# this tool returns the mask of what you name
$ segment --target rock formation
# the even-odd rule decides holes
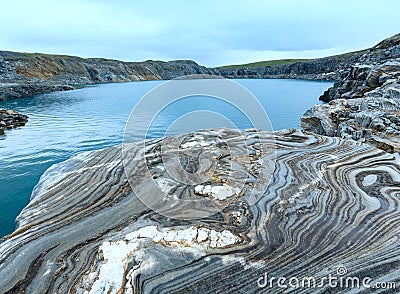
[[[364,66],[370,67],[391,59],[400,57],[400,49],[398,43],[399,36],[397,35],[383,41],[376,46],[370,49],[333,56],[288,64],[283,64],[271,66],[229,66],[213,68],[207,68],[189,60],[178,60],[166,62],[149,60],[142,62],[127,62],[98,58],[90,58],[86,59],[72,56],[8,52],[9,51],[0,51],[0,99],[25,97],[35,94],[54,91],[67,90],[93,83],[118,82],[144,80],[166,80],[188,75],[216,75],[231,78],[282,78],[305,79],[334,80],[339,81],[335,86],[324,94],[320,99],[327,101],[340,97],[344,92],[359,86],[357,77],[367,71]],[[349,76],[349,72],[356,76]]]
[[[135,62],[126,62],[96,58],[87,59],[71,56],[39,54],[18,53],[12,52],[0,51],[0,99],[18,98],[40,93],[64,90],[69,90],[84,85],[96,83],[133,81],[142,80],[166,80],[176,78],[181,76],[197,74],[216,74],[215,70],[205,68],[190,60],[178,60],[167,62],[157,61]]]
[[[5,129],[10,129],[25,125],[26,124],[28,120],[28,116],[24,115],[12,110],[0,109],[0,135],[3,135]]]
[[[184,164],[184,169],[191,173],[199,169],[199,152],[208,152],[213,158],[214,174],[203,183],[196,185],[183,184],[170,177],[161,153],[162,139],[154,139],[147,142],[145,150],[140,143],[128,145],[129,179],[125,175],[120,146],[82,154],[49,168],[33,191],[31,201],[17,218],[17,229],[0,244],[0,289],[6,293],[248,293],[270,291],[275,293],[291,290],[277,287],[276,280],[271,290],[265,276],[304,279],[309,276],[315,278],[319,286],[301,287],[300,281],[296,293],[343,291],[349,290],[339,286],[334,289],[321,279],[328,276],[369,278],[371,288],[377,282],[394,282],[399,288],[400,244],[399,232],[400,220],[400,160],[398,156],[355,141],[309,134],[294,130],[286,130],[274,133],[248,131],[241,134],[227,129],[219,129],[179,136],[172,139],[181,143],[179,150],[181,158],[174,165]],[[175,219],[150,210],[133,193],[132,187],[138,187],[157,200],[208,200],[221,210],[205,218]],[[234,168],[234,174],[246,175],[239,190],[235,189],[236,182],[225,178]],[[143,151],[150,174],[144,174],[145,169],[140,160]],[[149,189],[149,183],[158,184],[160,189]],[[236,156],[245,150],[247,156]],[[222,190],[230,192],[218,197]],[[354,291],[371,290],[363,288]]]
[[[270,66],[242,67],[225,67],[217,68],[221,75],[227,78],[280,78],[322,80],[338,80],[350,65],[358,61],[359,57],[365,52],[363,51],[349,53],[333,56],[300,62],[297,62],[293,64],[286,64]]]
[[[317,105],[306,112],[302,118],[302,127],[306,130],[329,136],[336,136],[344,138],[349,138],[370,144],[389,152],[400,152],[400,34],[381,42],[370,50],[360,58],[359,62],[351,66],[343,79],[335,83],[333,87],[327,90],[321,99],[330,103],[323,105]]]
[[[362,97],[365,95],[364,94],[377,88],[388,82],[394,82],[399,79],[399,71],[398,64],[400,57],[400,34],[398,34],[381,42],[367,51],[352,62],[348,64],[346,70],[341,71],[337,81],[332,88],[329,89],[319,98],[323,101],[328,102],[334,99],[338,99],[343,98],[348,99]]]

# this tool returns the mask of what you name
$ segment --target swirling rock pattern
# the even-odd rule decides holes
[[[303,129],[327,136],[334,136],[351,139],[368,143],[389,152],[400,152],[400,58],[399,60],[389,61],[374,67],[364,66],[362,70],[356,73],[358,86],[354,86],[350,77],[342,83],[347,86],[345,92],[338,97],[345,98],[332,100],[329,104],[317,105],[305,113],[301,119]]]
[[[135,196],[124,172],[120,146],[82,154],[49,169],[43,176],[33,192],[31,201],[17,218],[17,229],[0,244],[0,289],[5,293],[245,293],[290,291],[282,288],[261,288],[259,282],[265,275],[279,277],[299,277],[312,276],[317,279],[336,273],[337,266],[346,267],[348,276],[369,277],[375,282],[393,282],[400,287],[400,198],[400,162],[398,156],[354,141],[309,134],[295,130],[286,130],[274,133],[248,131],[241,134],[225,129],[197,133],[190,134],[190,142],[181,141],[188,153],[196,140],[206,142],[216,134],[238,150],[245,148],[249,152],[245,158],[231,156],[236,150],[226,150],[226,144],[214,144],[216,173],[200,187],[178,183],[162,170],[163,160],[158,152],[162,139],[147,141],[145,154],[153,179],[160,183],[160,195],[163,188],[172,198],[196,199],[212,196],[204,191],[213,187],[235,185],[222,177],[231,165],[249,174],[241,190],[214,201],[229,201],[220,212],[206,218],[189,220],[168,218],[149,209]],[[346,292],[343,288],[331,289],[328,284],[315,288],[297,288],[298,293],[323,292]],[[136,169],[136,185],[144,187],[149,179],[143,177],[143,169],[139,164]],[[187,170],[199,168],[195,157],[185,157]],[[206,144],[198,144],[198,148],[210,149]],[[369,290],[354,288],[353,292]]]

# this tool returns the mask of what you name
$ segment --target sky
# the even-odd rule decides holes
[[[400,0],[382,0],[378,1],[364,0],[291,0],[265,1],[186,0],[143,1],[129,0],[116,1],[98,0],[18,0],[8,1],[0,0],[1,18],[0,50],[75,55],[83,57],[101,57],[129,61],[191,59],[204,66],[216,66],[286,58],[315,58],[368,48],[376,44],[381,40],[400,32]]]

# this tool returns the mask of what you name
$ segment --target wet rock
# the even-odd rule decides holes
[[[4,130],[6,129],[10,129],[18,127],[23,126],[27,123],[29,117],[18,112],[12,110],[0,109],[0,130],[1,130],[0,134],[4,134]]]

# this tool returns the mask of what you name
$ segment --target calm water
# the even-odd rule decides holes
[[[24,127],[6,132],[5,136],[0,137],[0,237],[13,231],[15,226],[15,218],[21,210],[29,201],[31,192],[43,172],[51,165],[67,159],[73,155],[85,151],[103,148],[121,143],[125,124],[134,105],[143,95],[162,82],[158,81],[148,81],[116,84],[105,84],[72,91],[38,95],[32,98],[0,102],[0,108],[9,108],[22,112],[30,117],[28,124]],[[258,80],[250,79],[236,81],[251,91],[259,100],[266,110],[275,130],[298,127],[301,115],[310,107],[318,102],[318,97],[333,83],[297,80]],[[241,113],[232,107],[214,99],[205,97],[193,97],[173,105],[161,113],[154,122],[149,137],[161,137],[169,124],[188,111],[203,110],[216,110],[229,118],[240,128],[252,127]]]

